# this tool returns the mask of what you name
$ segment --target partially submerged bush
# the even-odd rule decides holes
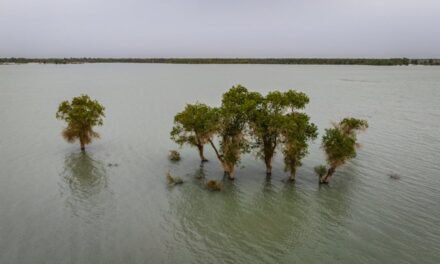
[[[183,181],[180,177],[176,176],[172,176],[170,172],[167,172],[166,177],[167,181],[169,185],[175,185],[182,184],[183,182]]]
[[[180,161],[181,159],[180,154],[179,152],[175,150],[171,150],[169,155],[169,159],[172,161]]]
[[[315,173],[321,178],[322,177],[326,174],[327,171],[326,166],[322,165],[318,165],[320,166],[316,166],[314,169]]]
[[[223,188],[223,183],[217,180],[209,180],[206,182],[206,186],[209,190],[214,191],[221,191]]]

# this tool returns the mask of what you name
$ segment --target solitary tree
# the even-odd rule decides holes
[[[99,138],[99,134],[93,130],[93,126],[101,126],[103,123],[103,117],[105,117],[104,111],[105,109],[98,101],[90,99],[89,95],[81,95],[81,96],[73,98],[71,102],[67,101],[63,101],[59,106],[56,114],[56,118],[67,122],[67,127],[63,130],[62,135],[69,143],[73,143],[78,139],[80,143],[81,150],[85,151],[85,145],[90,144],[94,138]]]
[[[288,171],[290,174],[289,181],[295,181],[296,173],[297,168],[302,165],[301,161],[308,153],[308,141],[315,139],[317,136],[317,129],[316,125],[310,122],[309,118],[306,114],[302,113],[292,113],[285,116],[285,122],[283,123],[282,138],[284,159],[285,167],[285,171]]]
[[[201,161],[204,162],[208,161],[204,155],[204,145],[208,143],[212,138],[217,130],[218,114],[218,110],[197,102],[196,104],[188,104],[183,111],[177,114],[174,118],[174,126],[171,132],[171,139],[181,146],[184,144],[197,147]]]
[[[272,161],[276,151],[276,149],[280,142],[282,133],[291,135],[292,130],[289,133],[289,129],[294,130],[297,128],[294,122],[290,122],[291,118],[285,118],[290,114],[292,118],[297,110],[305,108],[304,107],[310,101],[306,94],[292,90],[290,90],[284,93],[277,91],[268,93],[265,97],[257,97],[258,103],[251,113],[249,121],[252,135],[254,140],[252,146],[257,149],[257,156],[265,162],[267,175],[271,175],[272,171]]]
[[[336,168],[346,163],[350,159],[356,157],[357,139],[357,133],[364,130],[369,127],[367,121],[354,118],[344,118],[339,124],[335,124],[333,128],[326,129],[323,137],[322,146],[326,154],[329,167],[326,174],[321,174],[319,183],[328,184],[336,170]]]
[[[249,116],[250,111],[255,108],[258,101],[259,95],[258,93],[249,92],[246,88],[240,85],[238,85],[233,87],[222,96],[222,104],[219,110],[219,120],[218,124],[217,135],[219,138],[220,147],[218,149],[211,138],[209,141],[214,150],[216,155],[223,167],[225,175],[229,177],[229,179],[234,179],[234,174],[235,166],[240,162],[241,154],[249,151],[249,143],[246,137],[246,133]]]

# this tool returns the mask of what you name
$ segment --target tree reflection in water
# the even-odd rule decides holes
[[[178,219],[169,223],[168,231],[174,233],[174,245],[169,247],[169,259],[177,261],[181,255],[191,256],[194,263],[194,256],[202,263],[215,262],[220,259],[226,262],[234,262],[253,263],[258,262],[269,263],[297,261],[305,260],[321,239],[320,232],[325,232],[328,226],[322,226],[322,218],[330,213],[333,222],[337,222],[344,218],[350,209],[350,203],[346,202],[346,191],[335,190],[334,198],[330,204],[319,194],[318,185],[306,185],[299,187],[293,184],[282,183],[273,179],[264,179],[261,184],[261,188],[255,190],[246,184],[245,180],[233,182],[226,180],[224,190],[220,192],[211,192],[202,187],[189,185],[169,193],[169,203],[170,207],[168,219]],[[194,178],[198,178],[205,173],[201,170],[194,173]],[[330,235],[325,240],[327,244],[332,236]],[[313,173],[307,176],[314,177]]]
[[[64,169],[61,174],[62,182],[60,185],[62,195],[66,197],[66,206],[71,209],[72,214],[87,220],[98,218],[105,212],[105,209],[112,195],[108,188],[108,183],[106,167],[102,162],[94,159],[87,152],[82,152],[78,153],[73,153],[66,156],[64,164]]]

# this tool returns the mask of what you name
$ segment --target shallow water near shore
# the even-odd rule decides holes
[[[210,65],[120,64],[45,65],[29,64],[25,65],[0,65],[0,263],[440,263],[440,67],[408,66],[404,67],[279,65]],[[307,93],[311,101],[306,110],[314,123],[318,125],[320,134],[298,172],[296,184],[286,183],[281,154],[276,156],[272,179],[266,179],[264,163],[249,155],[244,156],[234,182],[225,180],[223,192],[210,192],[204,188],[203,181],[210,179],[223,180],[222,170],[208,145],[205,152],[210,161],[201,167],[196,149],[182,148],[180,162],[172,163],[167,159],[168,150],[178,148],[169,138],[173,116],[188,103],[199,101],[219,106],[221,95],[234,84],[240,84],[264,94],[271,90],[295,89]],[[358,137],[361,145],[357,157],[340,169],[329,186],[319,186],[312,167],[324,163],[324,157],[319,145],[324,129],[345,116],[352,116],[369,120],[370,128]],[[86,154],[79,152],[79,144],[67,144],[60,135],[64,124],[54,118],[59,103],[85,92],[106,106],[104,126],[97,129],[103,138],[88,146]],[[168,170],[186,181],[181,185],[168,188],[165,176]],[[400,179],[391,179],[389,174],[398,174]]]

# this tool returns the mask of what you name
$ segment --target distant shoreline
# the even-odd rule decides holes
[[[384,58],[380,59],[376,58],[16,58],[13,57],[9,58],[0,58],[0,64],[24,64],[29,63],[52,64],[71,64],[94,63],[154,63],[177,64],[267,64],[290,65],[360,65],[383,66],[416,65],[428,65],[432,66],[436,65],[440,66],[440,59],[427,59],[391,58]]]

